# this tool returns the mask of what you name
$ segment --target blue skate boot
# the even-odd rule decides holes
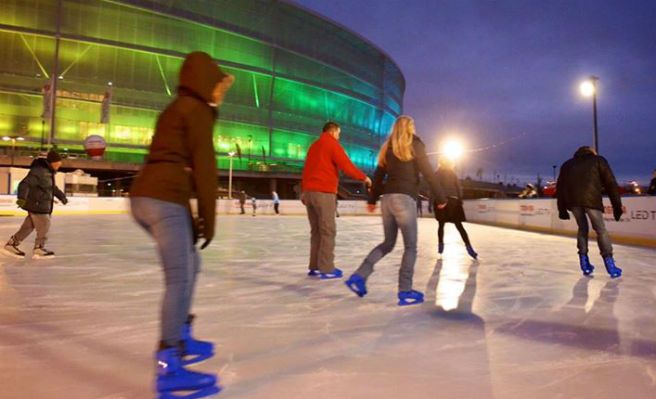
[[[364,297],[367,293],[366,284],[365,280],[361,276],[357,274],[352,274],[349,278],[345,283],[348,288],[360,297]]]
[[[622,274],[622,269],[618,268],[615,264],[614,260],[612,256],[606,256],[608,257],[604,257],[604,263],[607,271],[611,278],[617,278],[621,276]]]
[[[192,324],[195,317],[194,315],[189,315],[186,322],[183,326],[181,338],[182,356],[182,365],[188,365],[198,363],[208,359],[214,356],[214,344],[210,342],[206,341],[197,340],[192,337]]]
[[[316,277],[320,276],[320,274],[319,270],[313,269],[312,269],[308,271],[307,275],[311,277]]]
[[[418,291],[414,290],[408,291],[402,291],[398,293],[398,300],[399,298],[398,306],[405,306],[419,304],[424,302],[424,294]]]
[[[590,263],[588,255],[583,254],[579,254],[580,263],[580,267],[582,271],[584,276],[588,276],[593,273],[595,267],[591,264]]]
[[[327,273],[320,273],[320,279],[324,280],[329,279],[337,279],[342,277],[343,276],[343,272],[339,269],[338,268],[334,268],[333,272]]]
[[[475,260],[477,260],[477,257],[478,255],[474,250],[472,246],[466,246],[467,253]]]
[[[442,254],[444,251],[444,243],[438,243],[438,254]]]
[[[191,371],[184,369],[182,365],[180,352],[178,348],[167,348],[158,351],[156,355],[157,363],[157,373],[156,388],[158,395],[158,399],[195,399],[204,398],[215,394],[219,392],[220,388],[216,385],[217,379],[215,375]]]

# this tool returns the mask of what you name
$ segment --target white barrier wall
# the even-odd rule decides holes
[[[68,205],[55,204],[53,215],[95,214],[112,214],[127,213],[129,209],[129,199],[121,197],[69,197]],[[16,206],[16,196],[8,195],[0,195],[0,216],[15,216],[26,215],[26,212]],[[362,215],[369,214],[366,209],[366,201],[339,201],[338,208],[340,215]],[[280,213],[290,215],[306,215],[305,206],[298,200],[282,200],[280,206]],[[218,200],[217,205],[217,214],[240,214],[239,200]],[[257,215],[270,215],[275,214],[272,200],[257,200]],[[245,205],[245,212],[251,215],[252,211],[251,201],[247,201]],[[375,212],[379,214],[379,209]]]
[[[489,199],[465,201],[464,205],[468,221],[560,234],[574,234],[577,230],[576,223],[570,213],[570,220],[559,220],[556,199],[499,200]],[[604,216],[607,228],[613,238],[621,242],[656,246],[656,197],[623,197],[622,201],[625,212],[619,222],[614,221],[612,208],[608,199],[604,198],[605,211]]]

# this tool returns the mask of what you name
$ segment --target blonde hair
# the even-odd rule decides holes
[[[415,131],[414,121],[411,117],[404,115],[398,117],[394,124],[390,135],[381,148],[378,157],[378,164],[381,166],[385,166],[386,160],[386,154],[390,145],[393,153],[395,157],[402,161],[409,161],[415,158],[412,144]]]

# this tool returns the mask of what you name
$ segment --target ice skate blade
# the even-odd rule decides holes
[[[22,256],[11,252],[3,248],[1,252],[5,255],[11,257],[18,259],[25,259],[25,257],[23,254]]]
[[[157,399],[199,399],[209,397],[218,394],[222,389],[220,386],[216,385],[215,386],[204,388],[199,390],[191,391],[160,392]]]
[[[38,255],[33,255],[31,259],[36,260],[54,259],[55,257],[55,255],[44,256]]]
[[[408,306],[420,304],[424,302],[424,299],[420,299],[410,300],[404,299],[406,300],[399,300],[398,305],[399,306]]]

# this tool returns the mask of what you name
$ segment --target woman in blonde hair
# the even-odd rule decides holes
[[[439,161],[439,167],[435,174],[436,179],[447,195],[447,205],[444,209],[435,209],[435,217],[438,222],[438,253],[442,254],[444,250],[444,228],[446,223],[453,223],[456,227],[466,247],[468,254],[476,260],[478,255],[474,250],[469,239],[467,232],[462,224],[466,219],[462,201],[462,194],[458,178],[453,169],[454,167],[453,162],[447,158],[441,158]]]
[[[374,213],[378,197],[382,195],[381,206],[385,240],[369,253],[360,266],[345,283],[347,287],[361,297],[367,294],[366,279],[373,273],[374,265],[394,248],[399,229],[403,237],[404,251],[399,272],[398,292],[399,306],[423,303],[423,293],[412,289],[413,272],[417,254],[417,214],[416,201],[420,183],[419,172],[427,180],[440,209],[446,205],[446,199],[441,188],[435,179],[426,155],[424,143],[415,135],[415,127],[413,119],[408,116],[400,116],[396,121],[389,137],[381,148],[378,158],[378,163],[368,201],[368,210]]]

